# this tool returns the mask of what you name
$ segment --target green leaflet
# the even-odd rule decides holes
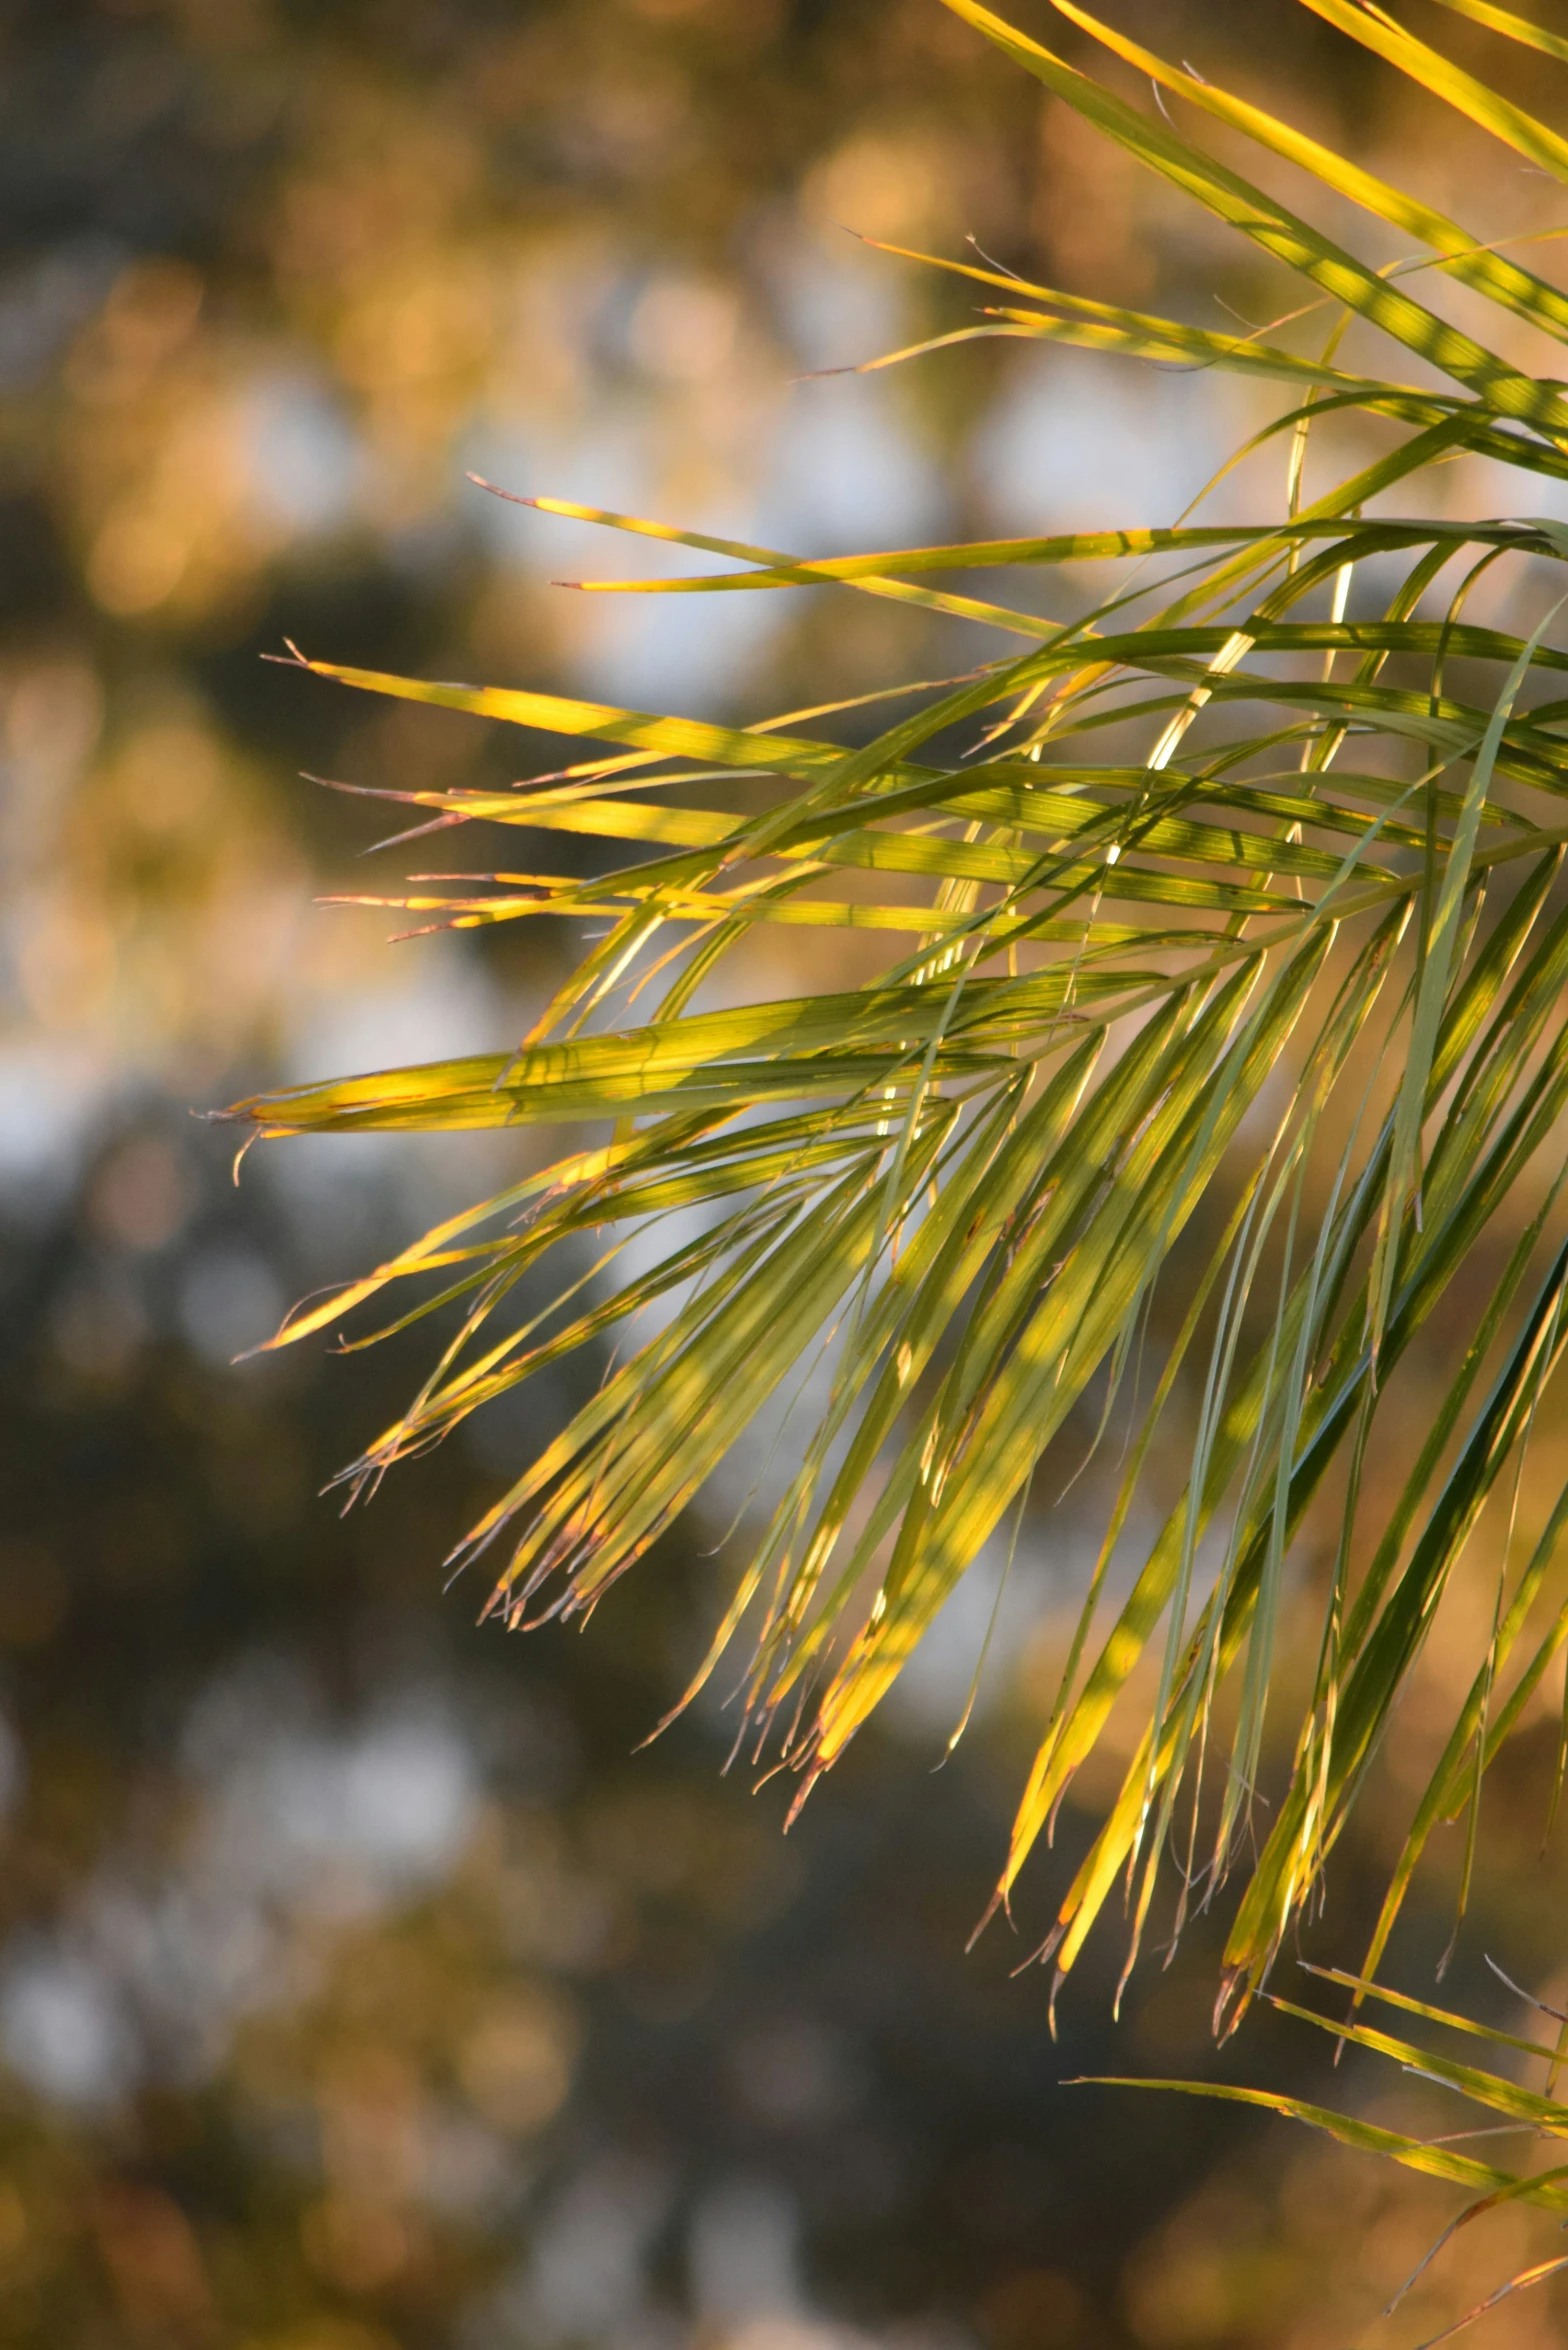
[[[1207,80],[1175,70],[1157,56],[1109,28],[1069,0],[1051,0],[1059,12],[1151,78],[1295,164],[1390,225],[1436,249],[1445,272],[1545,330],[1568,335],[1568,301],[1558,289],[1517,266],[1508,256],[1483,250],[1477,239],[1451,219]],[[1537,33],[1480,0],[1442,0],[1447,4],[1568,58],[1568,44]]]
[[[1384,14],[1351,0],[1303,0],[1303,4],[1350,36],[1381,55],[1423,86],[1556,177],[1568,177],[1568,142],[1434,50],[1407,33]]]
[[[521,501],[547,513],[602,523],[614,528],[761,565],[781,581],[808,583],[820,576],[816,566],[796,560],[767,548],[677,529],[640,519],[548,497]],[[847,576],[849,584],[876,596],[1037,638],[1052,633],[1051,624],[976,599],[917,587],[899,579],[862,569]],[[557,583],[582,588],[597,587],[600,583],[580,581]]]
[[[1342,518],[1298,515],[1269,525],[1213,525],[1166,529],[1134,528],[940,545],[857,556],[839,556],[760,563],[757,569],[720,574],[583,580],[571,585],[596,593],[682,595],[854,582],[896,573],[1099,562],[1229,548],[1305,546],[1320,538],[1344,543],[1347,526]],[[1353,527],[1355,549],[1382,552],[1438,545],[1477,544],[1550,551],[1550,540],[1529,523],[1379,519]],[[649,530],[653,527],[593,509],[571,508],[571,512],[621,528]],[[657,535],[706,551],[716,544],[699,534],[659,529]],[[1341,559],[1336,545],[1326,557],[1331,569]]]
[[[1430,2177],[1484,2192],[1514,2187],[1515,2176],[1474,2159],[1295,2098],[1223,2083],[1143,2080],[1131,2077],[1095,2076],[1099,2086],[1160,2090],[1245,2103],[1303,2122],[1351,2148],[1379,2154]],[[1527,2198],[1553,2210],[1568,2210],[1568,2190],[1555,2176],[1525,2188]]]
[[[943,0],[943,4],[971,23],[1130,152],[1332,296],[1483,399],[1497,414],[1560,429],[1568,428],[1568,413],[1557,389],[1522,375],[1380,277],[1333,241],[1274,202],[1259,189],[1136,112],[972,0]],[[1346,0],[1304,0],[1335,23],[1357,16],[1356,36],[1377,45]],[[1456,91],[1468,77],[1455,76]]]
[[[765,1079],[768,1092],[852,1087],[905,1066],[912,1049],[930,1040],[940,1006],[929,990],[910,988],[780,1000],[602,1036],[366,1075],[325,1085],[308,1085],[236,1105],[226,1116],[251,1119],[264,1133],[423,1126],[433,1122],[500,1125],[618,1114],[622,1105],[662,1097],[681,1086],[719,1101],[738,1101]],[[987,1049],[1029,1041],[1063,1013],[1071,967],[1057,966],[1034,978],[973,981],[960,1018],[952,1025],[953,1052],[964,1071],[988,1064],[959,1050],[965,1036]]]
[[[1557,2051],[1541,2042],[1511,2034],[1491,2025],[1485,2025],[1369,1979],[1365,1974],[1358,1976],[1339,1969],[1317,1967],[1304,1962],[1304,1970],[1320,1979],[1353,1990],[1360,2000],[1369,1998],[1377,2004],[1391,2006],[1404,2013],[1421,2016],[1463,2036],[1479,2038],[1551,2064],[1557,2062]]]
[[[1568,42],[1487,0],[1438,0],[1440,4],[1508,37],[1568,63]]]
[[[1317,363],[1265,342],[1228,337],[1165,319],[1040,288],[1028,290],[1058,307],[1053,311],[996,306],[989,314],[1001,323],[956,330],[862,364],[861,372],[870,372],[959,344],[990,339],[1037,339],[1169,365],[1197,365],[1250,376],[1307,384],[1345,397],[1354,404],[1380,412],[1412,417],[1431,413],[1433,404],[1408,385],[1386,385]],[[990,274],[921,254],[910,256],[966,276],[985,278]]]

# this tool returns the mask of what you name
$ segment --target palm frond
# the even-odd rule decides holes
[[[1568,1247],[1547,1152],[1568,1110],[1568,917],[1557,886],[1568,829],[1568,650],[1503,622],[1568,550],[1531,481],[1568,478],[1568,390],[1520,358],[1521,329],[1568,341],[1568,297],[1451,217],[1060,0],[1058,14],[1195,111],[1422,246],[1413,262],[1379,269],[1188,138],[970,0],[943,1],[1090,123],[1296,278],[1298,326],[1227,336],[944,261],[1006,300],[959,334],[1050,340],[1291,380],[1299,398],[1254,439],[1286,464],[1277,521],[1116,528],[818,559],[547,499],[539,507],[722,559],[718,573],[574,583],[594,594],[868,593],[986,633],[979,667],[910,689],[906,713],[881,725],[877,700],[742,726],[306,662],[337,684],[555,734],[589,746],[577,765],[510,789],[387,793],[428,831],[477,822],[606,842],[588,871],[427,874],[384,903],[457,928],[556,916],[604,925],[525,1041],[487,1054],[258,1096],[227,1113],[260,1134],[610,1126],[284,1326],[283,1345],[391,1294],[393,1328],[445,1308],[457,1321],[421,1394],[344,1475],[357,1491],[529,1376],[619,1330],[618,1367],[457,1547],[458,1563],[502,1546],[488,1608],[510,1624],[584,1613],[657,1540],[802,1365],[817,1359],[782,1495],[751,1533],[704,1674],[731,1640],[748,1644],[737,1735],[813,1782],[845,1749],[1071,1426],[1127,1411],[1133,1433],[997,1889],[1011,1891],[1122,1696],[1143,1706],[1144,1735],[1044,1947],[1064,1974],[1118,1883],[1132,1886],[1136,1951],[1173,1837],[1186,1841],[1179,1908],[1243,1873],[1219,2019],[1235,2020],[1311,1895],[1461,1562],[1497,1588],[1493,1635],[1396,1868],[1370,1971],[1435,1820],[1465,1806],[1565,1641],[1559,1494],[1522,1569],[1483,1513],[1516,1482],[1567,1337]],[[861,987],[762,1001],[719,971],[762,923],[888,934],[890,961]],[[1568,145],[1359,0],[1304,2],[1542,168],[1561,170]],[[1183,1413],[1194,1424],[1188,1481],[1114,1605],[1110,1570],[1155,1444]],[[1281,1626],[1316,1607],[1315,1664],[1293,1696],[1289,1779],[1255,1859],[1252,1802],[1284,1696]],[[1070,578],[1084,562],[1123,568],[1087,613],[1054,622],[963,588],[976,572]],[[1465,455],[1514,468],[1520,511],[1469,523],[1426,487]],[[1444,1365],[1426,1443],[1389,1478],[1386,1398],[1415,1360]],[[1305,499],[1301,466],[1348,419],[1371,420],[1342,477]],[[1126,1370],[1164,1328],[1161,1283],[1183,1312],[1146,1407]],[[1479,0],[1445,4],[1553,57],[1564,45]],[[1495,347],[1433,306],[1454,283],[1496,318]],[[520,1285],[549,1259],[565,1284],[519,1323]],[[1300,1562],[1307,1532],[1327,1563],[1314,1586]],[[1493,618],[1466,616],[1484,578]]]

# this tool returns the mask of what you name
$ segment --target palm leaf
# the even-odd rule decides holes
[[[1519,321],[1562,343],[1568,298],[1447,214],[1061,0],[1056,11],[1141,76],[1421,248],[1390,270],[978,4],[943,0],[1078,114],[1290,275],[1309,333],[1223,334],[1027,283],[971,261],[938,265],[1004,301],[952,335],[1039,338],[1292,380],[1297,400],[1248,445],[1281,454],[1279,519],[1257,526],[1108,518],[1105,530],[816,558],[545,498],[530,504],[729,565],[693,576],[576,581],[593,594],[868,593],[981,636],[981,665],[844,706],[732,726],[521,690],[435,683],[310,660],[323,679],[581,743],[577,763],[512,787],[386,793],[423,831],[496,826],[593,842],[576,873],[506,869],[423,875],[377,902],[453,928],[558,916],[604,924],[527,1039],[458,1059],[259,1095],[227,1113],[259,1134],[604,1127],[285,1325],[284,1345],[374,1306],[390,1327],[441,1314],[452,1324],[421,1393],[344,1474],[359,1491],[499,1395],[617,1333],[615,1368],[454,1549],[454,1563],[496,1548],[487,1607],[509,1623],[585,1613],[647,1551],[794,1381],[781,1494],[748,1514],[705,1675],[732,1641],[747,1647],[736,1734],[813,1784],[871,1716],[965,1574],[1084,1428],[1135,1425],[997,1886],[1007,1901],[1119,1702],[1143,1707],[1141,1742],[1045,1942],[1061,1978],[1124,1878],[1138,1947],[1173,1836],[1188,1842],[1185,1903],[1242,1876],[1221,2013],[1239,2015],[1316,1886],[1454,1578],[1478,1572],[1497,1593],[1493,1633],[1397,1866],[1369,1965],[1375,1965],[1436,1818],[1479,1802],[1483,1773],[1565,1643],[1561,1493],[1531,1503],[1544,1531],[1519,1569],[1486,1512],[1524,1473],[1568,1331],[1561,1182],[1540,1182],[1541,1155],[1568,1106],[1568,913],[1560,907],[1568,749],[1555,614],[1524,634],[1468,610],[1477,582],[1568,559],[1528,477],[1568,477],[1568,393],[1518,360]],[[1304,1],[1460,113],[1555,172],[1568,145],[1359,0]],[[757,922],[887,934],[890,960],[865,984],[774,1002],[747,988],[744,950]],[[1187,1485],[1112,1607],[1108,1574],[1143,1472],[1180,1412],[1193,1427]],[[1061,623],[966,591],[964,574],[1056,571],[1110,564],[1116,584]],[[1466,523],[1426,488],[1435,470],[1470,454],[1515,468],[1518,511]],[[1387,1396],[1419,1361],[1428,1380],[1426,1443],[1371,1480]],[[1380,450],[1304,499],[1302,460],[1357,414],[1376,419]],[[1317,1658],[1295,1719],[1284,1719],[1276,1652],[1288,1618]],[[1563,45],[1484,0],[1445,0],[1492,31],[1556,55]],[[1284,1741],[1271,1829],[1252,1857],[1252,1796]],[[1151,1402],[1140,1406],[1127,1365],[1165,1345]],[[1301,1557],[1309,1516],[1333,1554],[1314,1581]],[[1440,307],[1455,282],[1472,304],[1463,330]],[[1471,329],[1492,304],[1499,348]]]

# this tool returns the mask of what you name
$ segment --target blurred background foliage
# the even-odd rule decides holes
[[[427,938],[387,950],[377,916],[314,909],[319,892],[363,886],[376,819],[298,772],[393,786],[505,775],[506,747],[469,720],[373,707],[262,664],[286,635],[326,657],[725,715],[848,693],[968,654],[918,614],[767,597],[620,604],[551,593],[550,578],[600,565],[590,533],[487,500],[464,473],[814,552],[996,530],[1171,520],[1261,411],[1219,380],[989,347],[880,376],[801,379],[963,320],[962,297],[845,232],[985,249],[1050,282],[1211,322],[1217,300],[1251,316],[1247,262],[926,0],[11,0],[0,33],[0,1193],[5,1285],[0,1551],[0,2343],[298,2350],[677,2350],[1120,2350],[1324,2349],[1430,2331],[1532,2255],[1543,2221],[1512,2212],[1454,2244],[1391,2329],[1374,2317],[1450,2211],[1444,2192],[1237,2112],[1056,2085],[1084,2069],[1203,2071],[1216,1938],[1199,1930],[1110,2029],[1111,1947],[1047,2037],[1044,1977],[1014,1974],[1034,1918],[962,1951],[998,1867],[1076,1538],[1071,1514],[1031,1525],[972,1731],[932,1778],[970,1685],[991,1594],[954,1613],[786,1843],[778,1789],[753,1797],[716,1704],[634,1756],[703,1648],[726,1493],[574,1639],[506,1640],[440,1587],[439,1558],[529,1435],[503,1411],[343,1522],[316,1491],[403,1399],[420,1353],[233,1363],[298,1295],[384,1251],[504,1162],[490,1144],[294,1143],[230,1178],[227,1147],[188,1115],[249,1090],[516,1036],[555,975],[534,940]],[[1166,0],[1143,11],[1162,43],[1496,231],[1546,224],[1544,183],[1446,140],[1397,83],[1286,2]],[[1450,2001],[1502,2012],[1482,1951],[1551,1996],[1563,1871],[1537,1854],[1554,1735],[1544,1716],[1500,1765]],[[1388,1777],[1347,1838],[1312,1954],[1354,1962],[1469,1646],[1463,1626],[1431,1647]],[[1328,2052],[1259,2015],[1222,2060],[1228,2075],[1321,2092]],[[1439,2093],[1346,2068],[1333,2093],[1401,2126],[1446,2127]],[[1448,1936],[1455,1854],[1434,1867],[1400,1949],[1425,1980]],[[1549,2292],[1487,2322],[1520,2349],[1561,2338]],[[818,936],[769,941],[782,994],[822,976]],[[1084,1850],[1103,1783],[1086,1773],[1061,1824],[1060,1866]]]

